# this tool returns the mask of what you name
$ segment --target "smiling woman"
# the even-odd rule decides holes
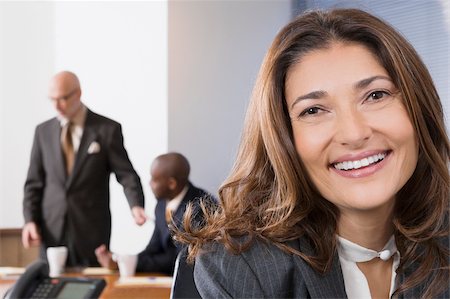
[[[394,204],[394,196],[413,174],[418,158],[418,147],[413,127],[403,103],[403,99],[384,68],[365,46],[351,43],[332,42],[326,49],[315,51],[303,56],[301,60],[290,68],[287,74],[285,91],[286,103],[291,120],[294,144],[309,176],[324,198],[333,203],[339,208],[341,214],[365,212],[369,210],[375,210],[382,215],[391,215]],[[383,239],[387,240],[392,233],[390,224]],[[338,227],[339,235],[346,236],[345,228]]]
[[[298,17],[281,30],[270,47],[262,66],[249,107],[239,153],[232,172],[220,190],[221,205],[217,211],[203,207],[204,225],[193,222],[195,209],[187,210],[184,232],[177,232],[177,239],[190,245],[190,257],[195,260],[195,280],[201,295],[207,298],[223,297],[242,298],[268,297],[327,298],[412,298],[449,297],[449,167],[450,147],[444,124],[442,106],[428,71],[411,45],[391,27],[381,20],[363,11],[354,9],[339,9],[328,11],[312,11]]]

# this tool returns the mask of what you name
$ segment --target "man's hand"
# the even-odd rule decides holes
[[[102,267],[114,270],[118,269],[117,264],[117,263],[112,260],[112,253],[107,250],[106,246],[103,244],[101,245],[95,249],[95,254],[97,258],[97,260]]]
[[[142,207],[136,206],[134,206],[131,211],[136,224],[138,225],[142,225],[146,222],[147,218],[147,214],[146,216],[145,211]]]
[[[22,241],[23,245],[25,248],[29,248],[31,246],[39,246],[41,243],[41,238],[37,225],[33,222],[29,222],[24,225],[24,226],[22,230]]]

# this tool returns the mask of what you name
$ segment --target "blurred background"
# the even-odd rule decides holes
[[[264,1],[179,1],[83,1],[78,2],[54,1],[0,1],[0,229],[21,228],[23,224],[22,207],[23,191],[35,125],[56,115],[47,96],[48,81],[54,73],[63,70],[71,70],[79,76],[83,92],[82,100],[92,110],[122,123],[125,142],[130,158],[142,181],[146,198],[146,211],[152,217],[156,201],[148,185],[150,163],[157,155],[170,151],[178,151],[187,157],[191,165],[191,182],[215,194],[231,168],[238,146],[246,108],[257,73],[265,53],[276,33],[296,14],[311,8],[358,7],[377,15],[395,26],[415,47],[429,68],[439,92],[446,111],[447,129],[449,125],[450,102],[449,97],[449,60],[450,2],[446,0],[421,0],[333,1],[280,0]],[[134,225],[120,185],[112,177],[111,184],[111,206],[113,217],[111,249],[116,252],[138,253],[149,241],[153,228],[151,221],[142,227]]]

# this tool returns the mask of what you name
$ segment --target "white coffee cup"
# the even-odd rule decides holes
[[[121,277],[127,277],[134,276],[136,270],[137,260],[137,255],[135,254],[116,254],[116,252],[113,256],[113,260],[117,262],[119,268],[120,276]]]
[[[64,271],[66,261],[68,253],[67,247],[63,246],[58,246],[60,247],[48,247],[47,250],[47,258],[49,266],[49,276],[52,277],[57,277],[61,275]]]

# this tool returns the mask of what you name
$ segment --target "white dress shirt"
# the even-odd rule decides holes
[[[77,153],[79,148],[82,136],[84,129],[84,125],[86,117],[87,112],[87,108],[81,102],[81,106],[79,110],[71,121],[72,122],[71,131],[72,142],[75,155]],[[57,116],[62,128],[63,127],[70,121],[68,119],[60,115]],[[61,136],[61,145],[63,142],[63,136]]]
[[[188,190],[188,186],[187,184],[179,194],[169,201],[167,202],[166,207],[166,211],[170,211],[171,213],[175,213],[176,209],[177,210]]]
[[[362,262],[369,261],[374,258],[380,258],[385,261],[390,259],[393,255],[393,257],[390,292],[389,295],[390,297],[395,290],[395,284],[396,270],[399,264],[400,259],[400,255],[397,249],[394,236],[392,236],[382,250],[378,252],[361,246],[343,238],[338,235],[338,253],[343,274],[346,293],[349,299],[353,299],[371,298],[369,286],[366,277],[356,264],[358,262]]]

